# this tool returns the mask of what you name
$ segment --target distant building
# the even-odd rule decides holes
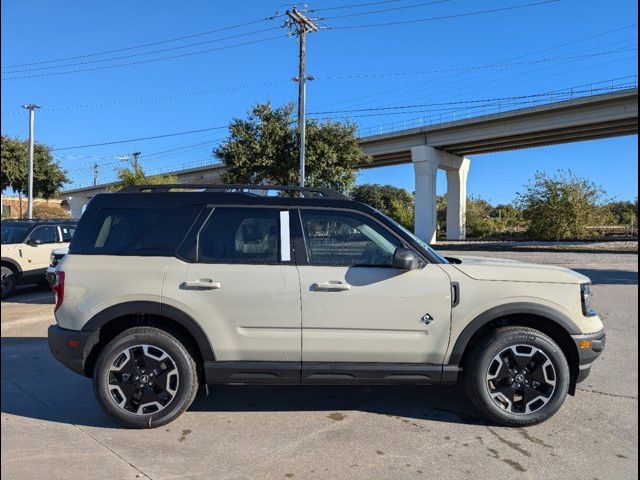
[[[20,218],[20,211],[23,217],[27,216],[28,204],[28,199],[25,197],[20,198],[17,196],[9,196],[1,195],[1,207],[2,219],[16,219]],[[69,207],[66,201],[59,199],[50,199],[34,198],[34,217],[36,217],[37,211],[46,209],[47,217],[56,216],[50,214],[55,214],[56,210],[60,211],[60,215],[68,216],[69,212]]]

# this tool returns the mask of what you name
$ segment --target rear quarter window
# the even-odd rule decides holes
[[[84,238],[81,246],[72,241],[74,253],[89,254],[147,256],[166,256],[173,255],[185,236],[201,209],[200,205],[175,208],[101,208],[93,215],[82,220],[90,222],[86,227]]]

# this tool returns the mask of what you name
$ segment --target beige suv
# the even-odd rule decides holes
[[[288,187],[178,185],[133,187],[118,193],[95,196],[84,213],[67,254],[57,266],[55,318],[58,324],[49,328],[49,345],[55,357],[74,371],[92,378],[98,403],[114,419],[130,427],[157,427],[172,421],[189,407],[200,383],[275,384],[433,384],[463,382],[472,404],[495,423],[516,426],[536,424],[552,416],[587,374],[606,343],[602,322],[591,308],[589,278],[567,269],[500,260],[442,257],[408,231],[376,210],[329,190]]]
[[[46,284],[46,271],[50,264],[52,251],[68,245],[75,231],[76,221],[68,219],[47,219],[45,220],[3,220],[1,233],[2,243],[1,249],[2,299],[8,298],[14,293],[16,285],[23,283],[41,283]]]

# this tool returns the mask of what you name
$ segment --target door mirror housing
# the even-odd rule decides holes
[[[402,247],[398,247],[395,251],[393,257],[393,268],[400,270],[407,271],[419,268],[422,262],[414,250],[408,248]]]
[[[28,240],[27,240],[26,244],[30,246],[35,247],[43,243],[39,240],[35,239],[30,239]]]

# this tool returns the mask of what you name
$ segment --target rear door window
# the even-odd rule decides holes
[[[70,242],[72,238],[75,231],[75,225],[65,225],[59,227],[62,240],[62,242]]]
[[[199,233],[197,239],[198,250],[197,261],[203,263],[235,263],[258,264],[271,264],[278,263],[281,259],[280,250],[280,211],[276,209],[260,208],[215,208],[211,217]]]
[[[172,255],[180,244],[198,213],[201,207],[190,206],[175,208],[104,208],[99,210],[89,229],[87,237],[80,253],[114,255],[155,255],[159,256]]]

